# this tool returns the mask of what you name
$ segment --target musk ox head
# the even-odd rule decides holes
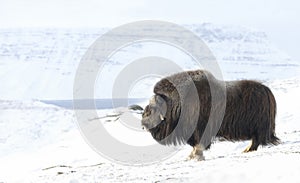
[[[149,105],[146,106],[143,114],[142,115],[142,128],[148,131],[153,128],[154,128],[165,120],[166,115],[167,107],[166,101],[160,96],[158,95],[154,95],[150,100]]]

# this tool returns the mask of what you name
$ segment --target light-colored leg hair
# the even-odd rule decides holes
[[[197,145],[193,147],[193,151],[191,153],[188,158],[188,160],[194,159],[198,161],[199,161],[205,160],[205,158],[203,154],[203,150],[205,150],[204,146],[200,144],[197,144]]]
[[[245,153],[249,152],[250,148],[252,145],[252,139],[251,142],[243,152],[244,153]]]
[[[252,140],[250,144],[243,152],[245,153],[253,151],[256,151],[259,145],[260,144],[256,141],[258,140],[252,139]]]

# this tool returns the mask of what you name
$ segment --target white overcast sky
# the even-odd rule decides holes
[[[112,27],[139,20],[151,19],[168,21],[179,24],[200,23],[208,22],[218,24],[238,25],[264,31],[268,34],[272,42],[296,60],[300,60],[299,52],[300,32],[300,0],[185,0],[93,0],[0,0],[0,28],[17,27]]]

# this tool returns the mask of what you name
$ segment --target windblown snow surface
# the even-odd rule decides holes
[[[258,151],[249,153],[242,153],[250,141],[236,142],[216,141],[209,150],[204,152],[206,161],[185,161],[192,148],[187,145],[180,147],[178,152],[166,160],[151,164],[138,166],[122,165],[104,158],[98,154],[85,142],[76,124],[76,118],[72,109],[68,109],[41,102],[46,99],[71,99],[73,80],[79,60],[92,42],[106,30],[102,29],[96,30],[61,30],[43,29],[22,31],[18,30],[1,30],[0,43],[0,79],[1,83],[0,98],[0,182],[144,182],[294,182],[300,182],[300,117],[299,108],[300,88],[299,65],[283,53],[275,49],[268,40],[266,34],[242,28],[222,27],[209,24],[186,26],[201,37],[213,51],[220,63],[224,78],[228,80],[247,78],[260,80],[272,89],[277,101],[278,109],[276,121],[276,134],[282,140],[280,145],[259,147]],[[148,132],[132,133],[123,126],[117,118],[112,120],[106,115],[115,113],[114,109],[98,110],[99,116],[105,116],[99,120],[117,139],[130,144],[156,143]],[[122,52],[111,61],[107,70],[117,73],[122,67],[122,59],[129,60],[137,56],[135,50],[145,50],[152,54],[158,54],[151,44],[135,45]],[[131,95],[139,97],[148,97],[152,95],[152,87],[157,79],[150,79],[140,82]],[[191,61],[178,53],[173,59],[177,58],[185,60],[179,64],[186,70],[196,68]],[[103,93],[98,97],[109,97],[109,90]],[[174,50],[166,48],[164,55]],[[140,104],[144,107],[148,100]]]

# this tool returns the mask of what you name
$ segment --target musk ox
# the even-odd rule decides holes
[[[230,81],[221,81],[216,79],[210,72],[203,70],[197,70],[178,73],[162,79],[155,85],[154,90],[155,95],[151,99],[148,106],[147,104],[142,115],[142,126],[151,133],[152,137],[161,144],[166,145],[188,144],[192,146],[193,150],[188,159],[204,160],[203,151],[209,148],[214,138],[219,137],[230,141],[249,140],[253,141],[243,152],[256,151],[259,145],[264,145],[271,144],[275,145],[279,143],[279,139],[275,135],[275,127],[276,101],[270,89],[266,86],[259,82],[250,80]]]

